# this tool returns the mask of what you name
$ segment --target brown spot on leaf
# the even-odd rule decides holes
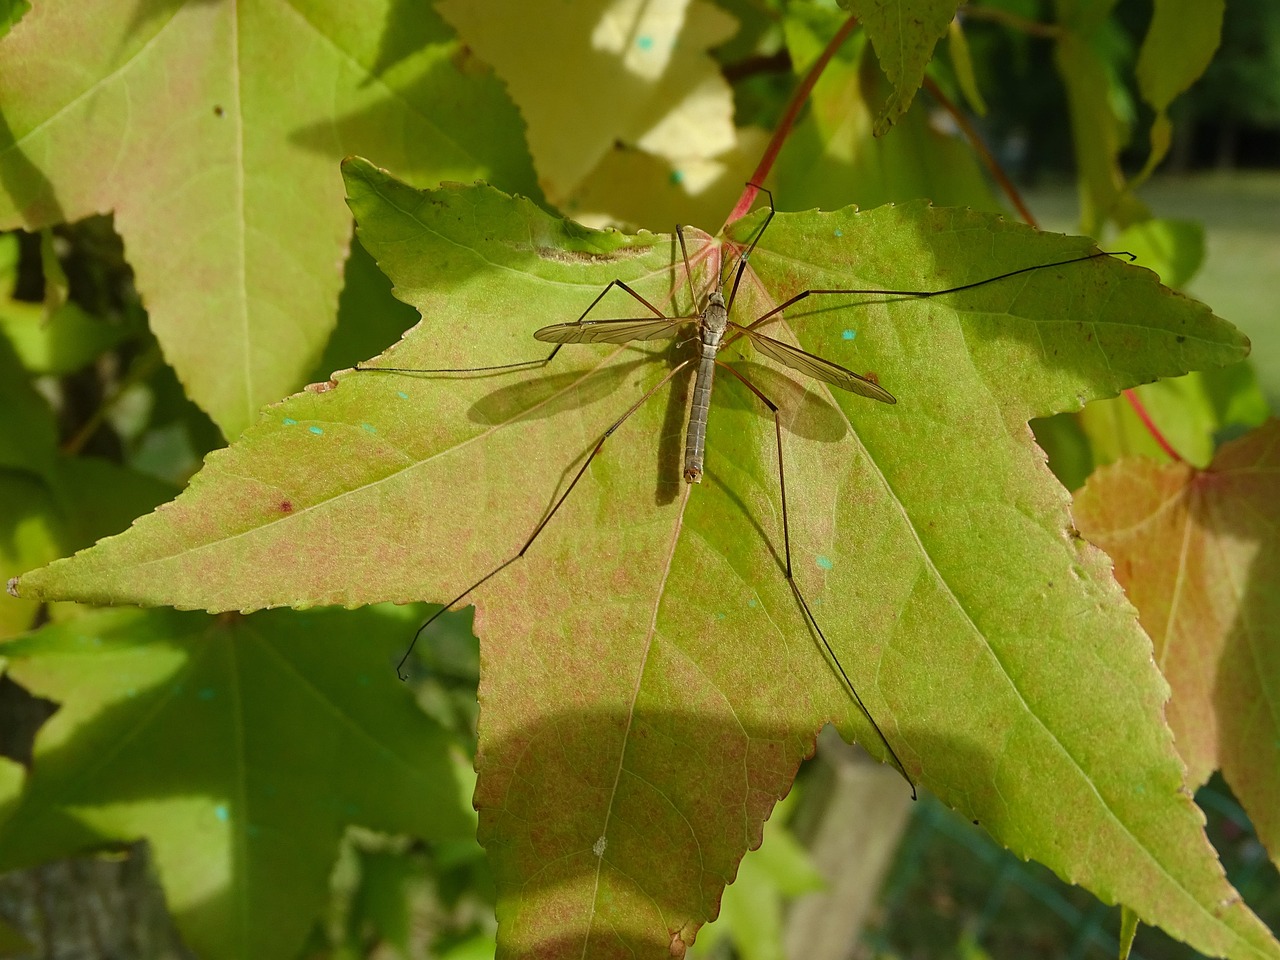
[[[291,513],[294,509],[292,501],[288,500],[282,500],[279,505],[279,508],[282,513]]]
[[[222,117],[224,114],[224,108],[220,105],[215,105],[213,109],[214,115],[217,117]]]
[[[338,387],[338,382],[331,378],[329,380],[316,383],[307,384],[304,389],[309,392],[318,394],[328,392]]]

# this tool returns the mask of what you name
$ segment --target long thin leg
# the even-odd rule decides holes
[[[740,257],[735,278],[726,309],[731,310],[746,263],[776,213],[771,192],[765,188],[753,183],[748,183],[769,196],[769,214],[752,239],[747,248]],[[696,297],[689,258],[681,224],[677,224],[676,231],[682,253],[689,285],[692,302],[696,304]],[[722,286],[723,260],[721,266],[721,276],[717,282],[717,290]]]
[[[764,187],[748,181],[748,186],[752,186],[761,192],[765,193],[769,201],[769,213],[765,220],[757,231],[746,249],[739,258],[739,263],[733,286],[728,301],[727,310],[731,310],[732,306],[745,265],[776,213],[772,193]],[[677,224],[676,230],[685,264],[691,295],[694,296],[692,276],[690,265],[681,225]],[[716,284],[718,289],[721,285],[722,280]],[[723,262],[721,273],[723,277]]]
[[[684,263],[689,290],[690,297],[691,309],[697,312],[697,298],[692,276],[692,272],[682,227],[679,223],[676,226],[676,232]]]
[[[789,529],[781,428],[778,406],[754,385],[731,366],[717,360],[717,365],[728,371],[746,386],[770,411],[774,417],[778,459],[784,541],[785,577],[804,613],[807,621],[815,631],[823,647],[840,674],[858,706],[871,724],[897,767],[911,787],[913,801],[917,796],[915,785],[886,736],[864,703],[851,680],[817,622],[794,576],[789,545]]]
[[[1054,262],[1029,266],[977,281],[941,290],[837,289],[815,289],[803,291],[746,325],[746,329],[755,329],[788,308],[812,295],[831,295],[836,294],[878,296],[926,299],[975,288],[1029,272],[1110,256],[1125,256],[1132,262],[1137,256],[1127,251],[1101,251],[1095,253]]]
[[[673,368],[630,407],[604,433],[564,491],[538,524],[518,551],[446,604],[419,627],[397,666],[397,674],[402,681],[408,679],[402,669],[423,632],[445,612],[453,607],[494,576],[516,561],[522,558],[564,503],[610,436],[648,400],[680,371],[692,362],[692,358],[682,362]]]
[[[769,213],[765,220],[740,258],[733,285],[728,301],[727,310],[731,311],[744,271],[751,255],[770,224],[776,213],[772,193],[761,185],[749,182],[747,186],[753,186],[768,197],[769,203]]]
[[[546,357],[498,365],[492,365],[468,368],[421,368],[375,367],[358,364],[353,369],[364,372],[377,372],[407,374],[436,374],[449,373],[468,374],[489,372],[522,368],[532,368],[545,366],[551,361],[564,344],[559,342]],[[615,278],[602,290],[575,322],[579,325],[612,288],[619,287],[657,316],[665,319],[665,315],[653,305],[623,281]]]

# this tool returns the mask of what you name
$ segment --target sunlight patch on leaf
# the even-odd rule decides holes
[[[544,190],[552,203],[570,207],[580,187],[617,143],[643,148],[678,169],[681,164],[712,159],[735,147],[732,92],[707,50],[730,38],[737,28],[733,18],[705,0],[612,0],[608,3],[562,5],[553,18],[537,5],[510,0],[480,6],[460,0],[441,0],[436,7],[466,41],[504,79],[527,124],[530,149]]]

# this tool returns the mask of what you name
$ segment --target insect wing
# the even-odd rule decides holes
[[[621,343],[669,338],[675,336],[680,327],[690,321],[686,318],[649,318],[588,321],[547,326],[536,331],[533,336],[540,341],[558,343]]]
[[[868,398],[895,405],[897,400],[888,392],[870,380],[834,363],[759,333],[749,330],[735,324],[736,328],[747,334],[757,350],[765,356],[806,375]]]

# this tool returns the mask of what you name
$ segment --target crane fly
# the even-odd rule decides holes
[[[875,289],[810,289],[797,294],[743,325],[730,317],[750,257],[776,213],[770,192],[759,186],[769,199],[769,212],[731,271],[733,281],[727,299],[724,294],[725,276],[721,259],[715,284],[695,314],[670,317],[621,279],[611,280],[574,322],[544,326],[532,334],[537,341],[556,344],[545,358],[491,366],[434,369],[356,366],[361,371],[409,374],[485,373],[549,365],[563,345],[591,343],[623,344],[676,338],[681,331],[695,325],[696,354],[681,360],[606,429],[565,488],[526,539],[519,550],[453,598],[419,627],[397,668],[398,676],[420,636],[436,619],[527,553],[573,490],[609,438],[658,391],[678,374],[697,363],[693,394],[686,426],[683,477],[690,484],[701,483],[705,467],[707,427],[716,367],[722,368],[740,382],[768,409],[774,420],[781,503],[784,576],[804,616],[852,697],[916,796],[915,785],[881,727],[868,710],[813,614],[792,570],[780,407],[737,370],[718,359],[721,349],[743,338],[762,355],[797,372],[865,398],[891,405],[898,401],[874,379],[760,332],[759,328],[780,318],[785,310],[812,296],[849,295],[923,299],[960,292],[1029,272],[1114,255],[1136,259],[1130,252],[1101,252],[1025,267],[962,285],[932,291]],[[649,316],[615,319],[588,320],[588,316],[615,286],[648,311]],[[698,302],[683,228],[675,228],[691,299],[696,311]]]

